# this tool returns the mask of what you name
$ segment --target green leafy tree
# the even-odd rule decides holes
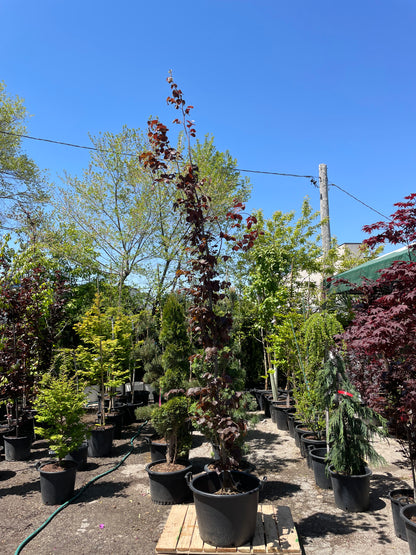
[[[320,433],[325,429],[326,424],[325,413],[327,409],[320,382],[321,377],[320,371],[328,360],[330,349],[334,347],[337,335],[343,332],[343,328],[335,315],[323,311],[311,315],[301,326],[299,364],[297,368],[297,378],[295,383],[294,394],[297,410],[304,422],[315,432]]]
[[[65,371],[57,376],[48,373],[43,376],[34,406],[37,412],[36,420],[43,425],[35,427],[35,432],[49,441],[50,447],[55,453],[60,463],[66,455],[78,448],[86,438],[87,430],[86,424],[82,419],[85,414],[86,398],[83,387],[78,382],[74,376],[69,376]]]
[[[59,226],[64,226],[66,232],[70,233],[72,240],[66,243],[67,248],[74,247],[67,255],[76,260],[78,256],[84,257],[84,245],[88,248],[90,255],[103,274],[108,276],[121,289],[129,276],[140,273],[143,261],[149,257],[150,248],[149,242],[155,230],[155,214],[152,209],[154,193],[151,176],[139,163],[138,154],[144,149],[144,139],[139,131],[125,128],[118,134],[107,132],[91,139],[96,151],[92,152],[90,164],[81,178],[65,175],[65,186],[59,190],[60,196],[55,200],[59,216]]]
[[[5,83],[0,81],[0,198],[2,202],[2,209],[0,213],[0,227],[7,230],[16,229],[30,237],[32,242],[36,242],[37,233],[43,219],[43,207],[48,198],[45,189],[45,178],[34,162],[24,152],[22,148],[22,139],[21,135],[27,132],[26,123],[28,115],[22,99],[18,97],[12,97],[8,94]]]
[[[82,341],[81,345],[77,347],[76,351],[78,374],[90,385],[99,385],[102,405],[100,413],[101,425],[105,424],[104,400],[106,395],[112,397],[115,388],[123,384],[129,377],[128,357],[131,338],[131,325],[130,320],[110,307],[104,310],[101,304],[100,294],[97,293],[93,304],[80,321],[74,326]]]
[[[187,455],[192,445],[192,437],[188,427],[189,411],[189,400],[183,395],[179,395],[170,398],[166,403],[154,409],[151,417],[152,423],[156,431],[161,437],[165,438],[168,445],[166,459],[168,464],[175,464],[178,456],[183,457]]]
[[[285,214],[279,211],[274,213],[271,219],[265,220],[261,211],[256,214],[258,223],[256,227],[261,233],[253,248],[240,260],[247,276],[246,283],[242,285],[245,294],[252,304],[258,339],[261,343],[263,348],[264,372],[266,378],[272,366],[271,358],[278,359],[274,354],[271,342],[271,333],[276,337],[277,326],[288,327],[283,323],[288,319],[293,322],[293,312],[307,313],[311,303],[316,301],[316,285],[310,277],[312,274],[320,271],[319,257],[321,253],[318,232],[320,224],[316,221],[318,213],[312,212],[308,199],[304,199],[300,216],[295,222],[295,212]]]

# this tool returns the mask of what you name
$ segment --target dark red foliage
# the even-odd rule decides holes
[[[396,261],[388,268],[381,271],[378,279],[374,281],[367,280],[360,286],[355,287],[354,291],[357,295],[354,307],[354,319],[351,324],[341,336],[349,354],[352,380],[364,399],[369,405],[387,418],[391,426],[402,441],[410,460],[416,460],[416,429],[415,425],[416,405],[416,262],[410,261]],[[371,247],[387,241],[396,244],[406,243],[410,245],[416,239],[416,193],[406,197],[408,202],[395,204],[400,208],[392,216],[391,222],[379,222],[363,229],[368,232],[383,229],[383,232],[366,240]]]
[[[221,255],[222,240],[231,242],[233,251],[245,251],[251,248],[258,234],[257,230],[250,229],[256,222],[255,216],[249,216],[246,221],[247,231],[238,241],[235,236],[220,229],[217,216],[211,210],[211,199],[204,191],[205,180],[199,178],[197,166],[193,164],[189,148],[189,161],[186,165],[179,152],[170,146],[166,127],[157,120],[148,121],[149,128],[148,135],[152,150],[139,156],[144,166],[152,170],[156,182],[173,182],[179,194],[174,206],[182,215],[188,225],[184,238],[188,257],[186,268],[179,271],[179,275],[185,277],[188,282],[187,292],[194,299],[189,310],[189,323],[194,337],[204,349],[206,362],[216,361],[219,352],[228,341],[232,322],[230,314],[220,315],[215,309],[219,301],[223,299],[230,284],[221,278],[218,267],[219,263],[227,258]],[[166,100],[177,110],[182,111],[182,119],[175,119],[174,123],[183,125],[185,136],[189,139],[195,136],[195,127],[188,117],[193,106],[186,106],[182,92],[170,76],[168,80],[173,95]],[[226,216],[229,228],[238,229],[242,227],[244,205],[236,200]],[[183,162],[175,173],[168,170],[172,163]]]
[[[0,362],[0,373],[5,378],[2,382],[0,388],[0,396],[8,398],[17,399],[30,394],[35,383],[50,366],[52,357],[52,352],[57,333],[60,329],[59,324],[64,316],[64,307],[67,296],[67,282],[59,272],[50,272],[40,265],[35,267],[19,278],[10,277],[11,264],[7,257],[0,257],[0,327],[1,339]],[[46,283],[53,288],[53,298],[47,312],[39,293]]]

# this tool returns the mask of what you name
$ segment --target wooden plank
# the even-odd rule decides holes
[[[294,525],[289,507],[283,506],[274,509],[272,505],[259,506],[256,523],[256,531],[251,545],[248,543],[237,548],[218,548],[203,542],[200,538],[194,505],[173,505],[156,548],[156,553],[170,554],[171,553],[193,555],[202,555],[207,554],[226,555],[230,553],[250,554],[259,553],[301,554],[298,536]]]
[[[194,554],[197,553],[201,553],[203,550],[203,542],[201,538],[200,539],[198,524],[196,518],[196,511],[194,505],[190,505],[188,508],[188,515],[193,518],[194,522],[194,527],[190,545],[189,552]]]
[[[278,528],[280,545],[282,552],[286,553],[301,554],[298,536],[295,528],[290,509],[286,506],[278,506],[276,509],[277,526]]]
[[[252,553],[251,542],[249,542],[245,544],[236,548],[237,553]]]
[[[270,505],[262,505],[263,522],[265,537],[266,553],[277,553],[281,551],[280,546],[278,530],[275,518],[274,508]]]
[[[176,550],[179,553],[188,553],[193,535],[196,520],[195,515],[195,511],[191,510],[195,508],[193,505],[188,507],[188,508],[184,522],[182,526],[179,539],[177,543]]]
[[[155,549],[157,553],[176,553],[176,547],[187,511],[187,505],[174,505],[172,507],[161,535]]]
[[[252,541],[252,553],[265,553],[265,543],[264,534],[263,521],[262,516],[261,509],[259,506],[259,510],[257,514],[256,531]]]
[[[204,542],[203,549],[203,553],[217,553],[217,547],[211,545]]]

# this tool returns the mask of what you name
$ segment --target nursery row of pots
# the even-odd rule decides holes
[[[368,510],[370,502],[369,498],[371,471],[367,466],[365,474],[356,476],[338,474],[331,468],[326,441],[315,436],[301,421],[296,419],[296,411],[290,399],[273,401],[272,392],[263,390],[256,397],[259,409],[264,411],[265,417],[270,417],[279,430],[286,431],[293,437],[302,455],[306,460],[308,467],[313,470],[316,485],[322,489],[332,489],[334,493],[334,500],[337,507],[349,512],[359,512]],[[391,503],[393,522],[396,536],[408,542],[410,555],[416,555],[416,503],[414,503],[414,493],[412,488],[401,488],[387,493]]]
[[[50,460],[38,462],[36,467],[40,474],[40,481],[42,502],[47,505],[59,505],[69,500],[73,495],[77,470],[84,470],[87,465],[87,457],[96,458],[110,456],[114,439],[121,438],[122,426],[130,424],[135,418],[134,412],[121,407],[119,412],[106,415],[106,426],[91,425],[88,430],[88,437],[75,449],[67,454],[59,463],[56,458],[56,454],[53,450],[49,450]],[[24,461],[30,459],[32,443],[35,438],[33,420],[26,430],[26,435],[15,435],[15,429],[10,427],[6,424],[0,427],[0,445],[4,450],[4,457],[6,461]]]

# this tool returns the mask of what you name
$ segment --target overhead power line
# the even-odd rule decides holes
[[[1,135],[2,134],[27,139],[50,143],[70,147],[111,154],[115,151],[89,146],[49,139],[36,137],[23,134],[19,134],[7,131],[0,130]],[[273,175],[288,177],[303,178],[309,179],[314,186],[318,188],[316,180],[320,178],[310,175],[295,174],[289,173],[267,171],[243,169],[241,168],[234,168],[240,172]],[[337,188],[355,200],[384,218],[384,219],[391,220],[391,218],[383,214],[376,209],[361,200],[338,185],[332,183],[328,185]],[[119,154],[126,156],[137,156],[137,153],[126,152],[122,152]]]
[[[391,220],[391,218],[390,217],[383,214],[374,208],[359,199],[338,185],[332,183],[328,186],[332,186],[337,188],[355,200],[368,208],[383,217],[384,219]]]

